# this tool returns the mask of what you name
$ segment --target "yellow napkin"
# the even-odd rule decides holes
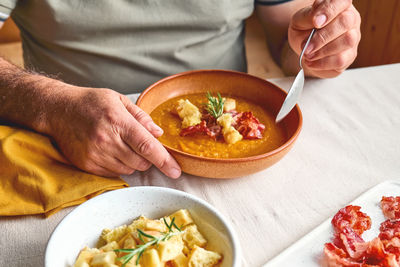
[[[71,165],[53,146],[48,137],[27,130],[6,126],[0,126],[0,215],[10,216],[15,215],[42,214],[49,216],[66,207],[79,204],[105,191],[116,189],[128,186],[126,182],[119,178],[107,178],[89,174],[78,169]]]

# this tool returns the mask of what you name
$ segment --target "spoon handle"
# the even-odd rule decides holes
[[[316,29],[314,28],[311,32],[305,45],[302,51],[301,52],[299,62],[301,70],[302,68],[303,70],[302,63],[302,58],[305,51],[308,46],[309,43],[312,37],[315,32]]]
[[[289,113],[296,104],[299,97],[303,89],[304,85],[304,81],[305,77],[304,72],[302,65],[302,58],[305,51],[315,31],[315,27],[311,32],[305,45],[300,55],[300,68],[301,68],[294,81],[281,107],[275,119],[276,123],[280,122],[285,116],[289,114]]]

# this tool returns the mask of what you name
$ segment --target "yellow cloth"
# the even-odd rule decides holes
[[[121,178],[107,178],[89,174],[74,167],[56,150],[49,139],[44,136],[30,131],[12,127],[4,126],[0,126],[0,215],[10,216],[15,215],[42,214],[49,216],[63,208],[68,206],[77,205],[105,191],[116,189],[128,186]]]

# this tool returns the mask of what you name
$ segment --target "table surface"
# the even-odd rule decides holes
[[[233,224],[239,236],[243,250],[245,267],[260,266],[317,226],[349,202],[368,189],[383,181],[400,179],[400,64],[349,70],[335,79],[307,79],[300,103],[304,121],[302,132],[292,150],[279,162],[268,169],[243,178],[227,180],[206,179],[183,174],[179,180],[170,180],[153,167],[147,171],[124,177],[131,186],[152,185],[174,188],[188,192],[206,200],[223,213]],[[40,216],[10,217],[0,217],[0,266],[28,267],[44,266],[44,255],[47,241],[55,227],[73,208],[67,208],[47,219]],[[271,80],[283,88],[289,89],[293,77]]]

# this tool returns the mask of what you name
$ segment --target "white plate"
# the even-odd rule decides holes
[[[106,228],[113,228],[125,224],[130,224],[132,220],[141,215],[151,218],[160,218],[182,208],[188,209],[200,230],[209,241],[209,248],[224,254],[224,259],[221,267],[239,267],[241,262],[241,251],[238,239],[231,225],[218,211],[205,201],[187,193],[172,189],[150,186],[132,187],[109,192],[96,197],[82,204],[65,217],[56,228],[49,239],[45,255],[45,267],[72,267],[79,252],[84,246],[95,247],[102,230]]]
[[[293,266],[300,267],[304,266],[311,267],[319,267],[324,246],[325,243],[332,241],[333,231],[331,223],[332,217],[331,217],[312,231],[299,240],[263,266],[264,267],[272,267]],[[367,241],[371,240],[379,234],[379,228],[381,223],[385,220],[379,204],[382,196],[400,196],[400,181],[387,181],[377,185],[366,192],[353,201],[351,204],[361,206],[361,211],[370,216],[372,221],[372,227],[362,235],[363,239]]]

